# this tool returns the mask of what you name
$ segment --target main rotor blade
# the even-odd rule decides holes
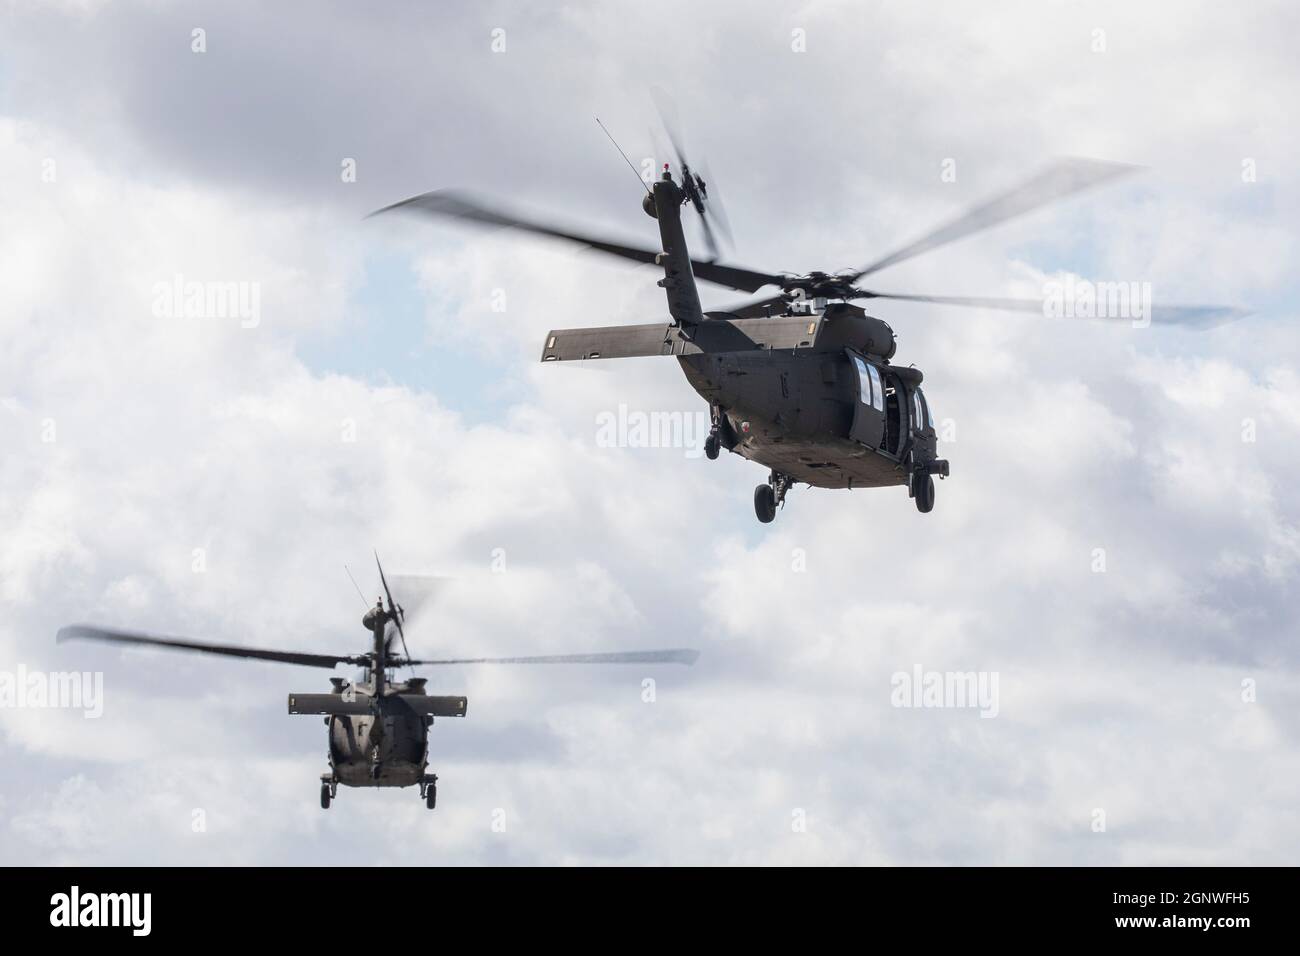
[[[369,218],[389,211],[404,210],[440,217],[464,219],[495,226],[516,228],[532,233],[577,243],[586,247],[641,263],[653,264],[660,251],[635,247],[604,238],[541,224],[504,211],[491,208],[480,201],[454,191],[443,190],[430,192],[390,205],[370,214]],[[768,284],[781,284],[783,276],[712,262],[691,260],[695,278],[751,293]]]
[[[691,666],[699,656],[699,651],[688,649],[660,650],[514,657],[417,660],[403,662],[413,665],[498,664],[600,664],[675,663]]]
[[[230,645],[214,644],[173,637],[154,636],[138,632],[101,628],[91,625],[73,625],[59,629],[56,640],[83,639],[119,644],[157,646],[224,656],[271,661],[319,667],[332,668],[342,663],[363,664],[369,659],[357,656],[329,655],[259,649]]]
[[[1141,167],[1126,164],[1081,158],[1066,158],[1054,164],[1022,184],[979,205],[904,247],[870,264],[846,280],[850,282],[945,244],[1033,211],[1053,201],[1077,193],[1104,182],[1135,171]]]
[[[691,259],[692,271],[696,279],[706,281],[740,291],[753,292],[768,285],[782,285],[786,278],[779,274],[761,272],[740,267],[727,265],[715,262],[705,262]]]
[[[892,294],[863,290],[853,298],[876,299],[937,304],[1031,313],[1049,317],[1043,299]],[[1247,310],[1236,307],[1211,305],[1177,306],[1164,306],[1153,304],[1149,318],[1153,323],[1183,325],[1200,331],[1233,321],[1249,314]],[[1136,321],[1136,316],[1075,316],[1066,318],[1090,319],[1100,321]]]
[[[785,307],[788,298],[783,292],[776,295],[738,305],[733,308],[711,309],[706,312],[719,312],[740,318],[758,318],[781,314]]]

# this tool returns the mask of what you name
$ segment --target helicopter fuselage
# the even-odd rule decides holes
[[[690,384],[712,407],[722,446],[797,481],[816,487],[843,489],[907,485],[911,471],[928,469],[936,460],[936,433],[921,387],[922,374],[915,368],[896,368],[887,362],[895,347],[890,327],[852,305],[835,305],[808,320],[809,337],[786,347],[681,355],[678,360]]]
[[[721,312],[709,312],[701,323],[687,329],[671,323],[552,331],[543,347],[542,362],[658,355],[676,357],[693,389],[708,402],[720,445],[783,476],[783,480],[839,489],[908,485],[915,475],[947,474],[947,463],[937,459],[936,433],[918,369],[889,364],[896,345],[892,328],[855,305],[834,302],[815,312],[757,318],[740,318]]]
[[[418,688],[412,688],[406,683],[387,684],[384,694],[375,700],[373,684],[347,685],[340,695],[350,696],[371,706],[371,712],[360,714],[335,714],[324,718],[328,728],[330,769],[339,784],[352,787],[404,787],[419,784],[425,775],[428,755],[428,731],[434,720],[432,716],[418,714],[404,698],[408,694],[423,695],[423,681],[416,681]]]

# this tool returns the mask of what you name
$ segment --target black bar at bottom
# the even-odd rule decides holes
[[[1208,868],[1094,869],[672,869],[450,869],[431,864],[421,869],[352,866],[344,844],[337,868],[181,868],[11,869],[0,871],[0,918],[8,939],[77,933],[79,943],[107,937],[187,940],[212,931],[216,945],[254,933],[259,943],[358,940],[394,946],[446,930],[449,936],[492,928],[494,939],[514,932],[577,941],[630,933],[632,939],[687,932],[694,946],[713,937],[731,947],[747,939],[770,944],[773,932],[849,932],[864,940],[900,933],[921,942],[1077,938],[1232,942],[1285,929],[1295,880],[1291,869]]]

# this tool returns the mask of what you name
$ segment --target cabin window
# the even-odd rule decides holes
[[[884,391],[880,374],[877,368],[856,355],[851,356],[856,367],[859,379],[860,395],[861,404],[872,406],[878,411],[884,411]]]
[[[872,404],[872,386],[867,364],[859,357],[854,354],[853,359],[856,366],[859,379],[860,391],[860,400],[864,405],[868,405]]]
[[[872,383],[872,403],[874,408],[879,411],[884,411],[884,399],[883,388],[880,374],[877,368],[873,365],[868,365],[868,369]]]
[[[913,393],[913,399],[915,427],[918,431],[927,423],[929,428],[934,428],[934,420],[928,402],[918,387]]]

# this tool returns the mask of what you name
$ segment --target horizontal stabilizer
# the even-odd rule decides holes
[[[399,699],[408,705],[418,715],[440,717],[465,717],[467,706],[467,698],[463,696],[432,696],[409,694],[399,695]]]
[[[728,318],[716,314],[686,332],[671,323],[552,330],[548,335],[541,358],[542,362],[601,359],[661,355],[679,356],[706,353],[712,354],[770,349],[794,349],[811,347],[822,320],[816,316],[798,316],[748,319]]]
[[[371,712],[370,699],[366,697],[355,697],[349,700],[341,694],[327,693],[306,693],[304,694],[290,694],[288,698],[288,713],[292,715],[363,715]]]
[[[678,339],[676,326],[667,322],[641,325],[554,330],[548,334],[542,357],[542,362],[562,360],[616,358],[673,354]]]
[[[288,713],[292,715],[365,715],[372,712],[372,698],[362,696],[346,699],[343,694],[329,693],[307,693],[303,694],[290,694],[288,700]],[[386,712],[390,701],[397,700],[408,706],[418,716],[464,717],[467,707],[467,698],[463,696],[431,696],[420,694],[400,694],[384,698]]]

